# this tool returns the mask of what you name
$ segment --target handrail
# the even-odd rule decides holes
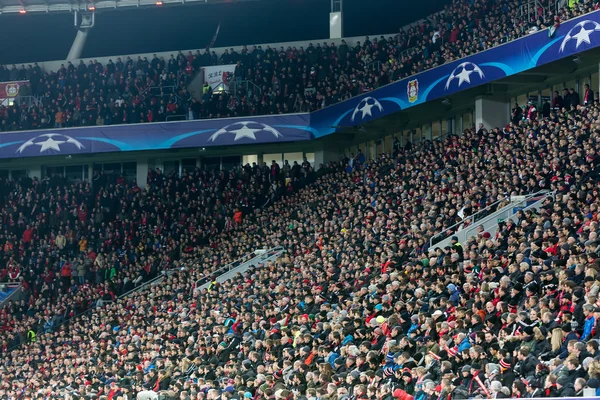
[[[497,208],[492,209],[492,207],[497,207],[498,204],[503,201],[511,198],[508,196],[506,196],[501,199],[472,215],[464,217],[461,222],[457,223],[450,227],[435,235],[430,238],[430,247],[433,247],[434,244],[438,243],[443,240],[450,235],[446,234],[454,228],[463,224],[465,220],[472,220],[468,227],[463,228],[468,229],[472,227],[476,221],[480,222],[485,220],[485,218],[491,213],[489,211],[498,212]],[[528,201],[533,198],[537,196],[545,195],[549,192],[546,190],[542,190],[531,194],[523,195],[526,197],[521,201]],[[474,217],[484,212],[487,213],[479,219],[475,219]],[[462,229],[453,230],[451,234],[459,231]],[[513,204],[511,200],[511,204],[507,205],[507,207]],[[440,239],[438,240],[434,242],[435,239]]]
[[[404,57],[408,56],[409,53],[414,50],[418,48],[418,46],[415,46],[408,48],[400,52],[399,57],[397,58],[402,59]]]
[[[0,286],[4,285],[9,286],[20,286],[21,284],[21,282],[17,281],[8,281],[6,282],[0,282]]]
[[[541,201],[543,201],[549,197],[555,198],[555,191],[542,190],[527,196],[523,199],[517,202],[507,205],[504,209],[510,207],[514,208],[521,203],[526,203],[532,199],[536,199],[533,204],[522,208],[521,210],[525,210],[529,209],[536,204]],[[477,228],[473,224],[465,228],[465,240],[469,239],[468,233]],[[484,224],[489,221],[490,218],[495,218],[496,215],[492,216],[489,216],[480,221],[481,224]],[[513,214],[506,217],[504,220],[512,218]],[[498,223],[494,226],[497,227]]]
[[[229,83],[229,89],[233,91],[237,97],[237,93],[239,89],[240,91],[240,86],[245,86],[246,92],[248,92],[251,88],[258,96],[262,95],[262,89],[256,84],[253,81],[249,80],[235,80],[235,76],[233,80]]]
[[[262,258],[266,255],[270,255],[271,253],[283,250],[283,246],[279,246],[268,249],[269,250],[262,249],[246,254],[240,258],[224,266],[197,280],[194,285],[192,289],[192,294],[196,288],[208,282],[209,279],[215,279],[236,268],[242,264],[253,260]]]
[[[178,114],[176,115],[168,115],[166,118],[166,122],[173,121],[180,121],[185,120],[187,119],[185,114]]]
[[[507,197],[503,197],[503,198],[491,204],[478,212],[468,216],[465,216],[461,221],[456,223],[448,228],[445,229],[441,232],[432,236],[430,239],[430,247],[433,247],[434,243],[434,239],[446,237],[446,233],[450,231],[455,232],[459,229],[454,230],[454,228],[464,224],[465,220],[472,220],[471,224],[476,221],[475,217],[483,213],[487,213],[493,209],[491,208],[497,206],[501,202],[507,199]]]
[[[12,301],[13,298],[22,294],[21,287],[22,289],[22,284],[19,282],[10,282],[6,283],[0,284],[1,287],[12,287],[14,288],[12,292],[5,298],[0,303],[0,308],[6,307],[5,306],[9,303],[7,302]]]
[[[157,94],[154,92],[158,91],[158,94],[162,94],[166,95],[171,94],[176,94],[176,90],[177,86],[173,85],[159,86],[161,85],[157,86],[149,86],[144,89],[140,94],[142,96],[148,93],[152,95],[153,95]]]
[[[380,71],[381,69],[381,65],[382,65],[381,61],[377,60],[375,61],[373,61],[367,64],[366,67],[369,70],[376,71]]]
[[[90,307],[78,314],[74,314],[71,318],[65,318],[58,324],[53,326],[49,333],[53,332],[59,328],[82,316],[90,313],[97,308],[103,307],[114,302],[114,300],[103,300],[101,299],[91,300]],[[158,276],[127,292],[117,297],[117,299],[121,299],[135,293],[143,287],[147,287],[149,284],[153,283],[169,274],[169,271],[163,271],[163,273]],[[44,330],[43,325],[36,330],[36,339],[46,333]],[[5,353],[8,353],[22,345],[30,342],[22,342],[7,349]]]
[[[143,289],[161,280],[170,275],[175,271],[171,270],[163,270],[159,275],[148,281],[117,297],[120,299],[129,296],[129,295],[142,290]]]

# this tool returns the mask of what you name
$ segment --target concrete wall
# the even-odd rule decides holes
[[[342,155],[342,151],[343,147],[338,148],[340,149],[323,149],[315,151],[315,155],[314,166],[317,170],[321,164],[325,165],[327,163],[332,161],[335,162],[339,160]]]
[[[475,101],[475,124],[478,129],[480,123],[483,123],[484,127],[488,129],[488,130],[497,127],[503,127],[509,122],[510,114],[510,105],[508,100],[491,98],[490,97],[478,96]]]

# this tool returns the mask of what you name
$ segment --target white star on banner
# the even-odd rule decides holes
[[[49,137],[46,141],[38,143],[34,143],[39,146],[40,146],[40,153],[44,152],[50,149],[58,151],[60,151],[60,149],[59,145],[65,143],[65,141],[55,140],[51,137]]]
[[[257,140],[256,139],[255,133],[261,131],[261,129],[256,129],[250,128],[246,125],[243,125],[242,127],[236,130],[232,130],[228,132],[235,134],[234,142],[245,137],[253,140]]]

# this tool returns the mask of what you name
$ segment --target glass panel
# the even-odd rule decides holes
[[[102,169],[105,173],[106,174],[120,174],[121,172],[121,163],[104,163],[106,164],[102,164]]]
[[[49,166],[45,168],[46,173],[45,177],[52,177],[59,176],[64,177],[64,166]]]
[[[303,153],[301,152],[292,152],[288,153],[284,153],[284,164],[286,160],[288,162],[290,166],[293,166],[295,161],[296,162],[300,165],[302,165],[303,159]]]
[[[376,146],[375,141],[369,141],[368,144],[368,148],[367,159],[370,160],[374,160],[376,157]]]
[[[432,131],[432,135],[431,136],[433,140],[439,139],[441,135],[441,126],[440,121],[436,121],[432,123],[431,127]]]
[[[470,112],[468,112],[463,115],[463,128],[462,126],[463,131],[467,129],[472,129],[473,127],[472,113]]]
[[[69,182],[70,181],[77,182],[82,180],[83,178],[83,165],[74,165],[70,166],[66,166],[65,169],[65,176]]]
[[[444,119],[443,121],[442,119],[442,127],[441,125],[442,134],[444,135],[448,133],[449,133],[449,121],[448,119]]]
[[[4,179],[8,179],[9,175],[9,170],[0,170],[0,178]]]
[[[269,167],[271,164],[273,160],[281,166],[283,165],[283,158],[282,153],[267,153],[263,155],[263,160]]]
[[[224,171],[228,171],[232,169],[241,165],[242,158],[238,155],[239,156],[226,156],[222,157],[222,168]]]
[[[576,90],[574,91],[577,91],[576,84],[576,80],[574,79],[567,82],[566,81],[565,87],[569,89],[570,90],[572,88]]]
[[[193,172],[196,168],[197,164],[197,160],[194,158],[190,158],[192,159],[182,159],[181,161],[182,173],[189,173]]]
[[[375,142],[376,146],[376,156],[380,156],[384,151],[384,143],[383,139],[380,139]]]
[[[543,104],[546,100],[551,101],[552,96],[552,92],[551,88],[546,88],[542,90],[542,102]]]
[[[526,104],[527,104],[528,98],[529,97],[525,94],[517,97],[517,102],[520,107],[521,107]]]
[[[431,139],[431,128],[430,124],[423,124],[421,128],[422,139],[423,141]]]
[[[385,143],[385,150],[386,154],[390,154],[393,153],[393,136],[391,135],[384,137]]]
[[[207,157],[202,160],[202,165],[208,170],[219,170],[220,168],[221,162],[220,157]]]
[[[600,84],[599,79],[599,74],[598,72],[591,74],[591,81],[590,85],[592,90],[595,92],[595,97],[598,92],[599,92],[600,88],[599,89]]]
[[[89,166],[90,165],[86,164],[84,166],[84,177],[83,175],[84,180],[88,180],[89,178]]]
[[[413,137],[414,143],[418,143],[422,140],[421,129],[422,128],[416,128],[414,131]]]
[[[123,176],[126,181],[131,182],[137,179],[137,163],[135,162],[124,162],[123,165]]]
[[[559,83],[552,86],[552,92],[557,91],[561,97],[563,94],[563,88],[565,87],[563,83]]]
[[[169,175],[173,173],[175,174],[179,174],[179,165],[180,161],[178,160],[166,160],[168,161],[163,161],[163,173],[168,176]]]
[[[401,143],[402,146],[405,146],[407,143],[411,141],[411,130],[405,130],[403,133],[403,139]]]
[[[12,180],[17,180],[21,178],[27,177],[28,175],[27,171],[24,169],[19,169],[17,170],[12,170],[11,172],[11,176]]]
[[[314,167],[315,159],[315,153],[313,152],[309,153],[305,153],[305,156],[308,162]]]
[[[242,164],[244,165],[248,164],[252,165],[252,163],[258,163],[258,155],[256,154],[252,154],[254,155],[246,155],[242,156]]]

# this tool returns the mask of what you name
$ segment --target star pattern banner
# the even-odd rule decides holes
[[[7,133],[0,135],[0,158],[31,157],[51,155],[64,155],[111,152],[154,150],[264,143],[310,140],[314,137],[309,126],[309,114],[296,114],[292,115],[231,119],[201,120],[197,121],[77,128]]]
[[[497,80],[589,50],[600,45],[600,11],[595,11],[559,25],[550,38],[546,30],[538,32],[463,59],[458,60],[390,84],[365,94],[309,114],[291,114],[285,115],[146,124],[46,130],[0,134],[0,158],[29,157],[49,155],[151,150],[297,141],[314,139],[334,133],[338,127],[355,126],[432,100],[446,97],[461,91]]]
[[[447,97],[455,93],[497,80],[589,50],[600,45],[600,10],[585,15],[566,22],[557,27],[550,38],[547,30],[540,31],[502,45],[438,67],[390,84],[365,94],[312,113],[311,124],[317,138],[335,132],[336,127],[356,126],[370,120],[394,113],[433,100]]]

